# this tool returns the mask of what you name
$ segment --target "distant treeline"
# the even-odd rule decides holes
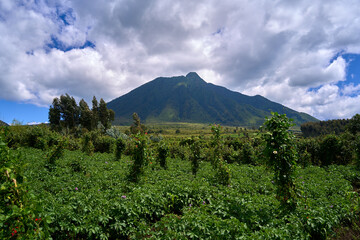
[[[358,114],[357,114],[350,119],[343,119],[331,120],[315,122],[308,122],[301,125],[301,131],[304,137],[313,137],[330,134],[334,134],[338,135],[347,131],[351,132],[351,133],[355,134],[360,131],[360,115]]]

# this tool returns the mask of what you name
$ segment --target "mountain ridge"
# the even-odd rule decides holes
[[[181,122],[204,123],[218,123],[226,125],[253,126],[258,126],[262,124],[266,116],[270,116],[271,111],[280,113],[281,114],[285,113],[289,118],[293,118],[296,124],[300,124],[309,121],[316,121],[318,120],[305,113],[300,113],[282,105],[271,101],[259,95],[249,96],[228,89],[224,87],[205,82],[196,72],[190,72],[186,76],[166,77],[159,77],[142,85],[126,94],[111,101],[107,104],[109,109],[115,110],[115,124],[127,124],[131,123],[131,116],[133,112],[137,112],[141,119],[146,122]]]

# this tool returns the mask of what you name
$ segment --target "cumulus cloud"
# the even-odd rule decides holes
[[[67,92],[78,99],[83,98],[89,101],[93,95],[109,100],[119,96],[142,84],[159,76],[183,75],[191,71],[197,71],[206,81],[225,86],[249,95],[259,94],[299,111],[304,111],[321,119],[351,117],[360,110],[356,103],[359,99],[359,84],[347,83],[348,63],[343,57],[345,53],[360,54],[360,5],[354,0],[346,2],[336,0],[320,1],[301,0],[294,2],[283,0],[272,1],[260,0],[225,0],[220,2],[212,0],[186,1],[167,1],[163,0],[145,1],[125,0],[101,1],[70,0],[52,1],[20,1],[2,0],[0,7],[0,98],[27,102],[43,106],[51,104],[52,98]]]

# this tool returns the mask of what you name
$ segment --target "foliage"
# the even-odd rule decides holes
[[[136,145],[133,149],[132,157],[133,161],[133,166],[132,164],[128,178],[128,179],[133,182],[138,182],[139,180],[140,175],[144,172],[144,167],[146,163],[147,151],[147,140],[145,134],[143,134],[139,132],[133,137],[133,145]]]
[[[88,155],[90,156],[91,155],[94,153],[94,147],[92,139],[91,133],[88,133],[84,134],[83,138],[83,142],[82,151]]]
[[[14,238],[37,239],[213,239],[327,239],[341,223],[352,220],[359,212],[360,196],[354,191],[360,183],[360,172],[352,165],[333,165],[350,163],[358,150],[359,137],[348,133],[336,136],[313,138],[299,138],[296,142],[286,126],[292,123],[284,116],[278,115],[267,121],[272,128],[263,138],[263,132],[238,130],[235,134],[229,126],[223,133],[220,125],[215,125],[213,131],[203,126],[189,130],[181,127],[181,135],[174,134],[175,130],[164,128],[164,138],[154,141],[146,134],[137,133],[129,137],[121,133],[127,126],[109,129],[104,136],[100,130],[87,131],[83,129],[65,137],[46,128],[42,129],[19,126],[11,126],[5,138],[9,144],[13,142],[13,148],[0,151],[2,189],[2,199],[15,199],[14,205],[24,204],[22,209],[1,203],[0,220],[0,239]],[[279,166],[287,161],[296,162],[304,168],[292,168],[290,172],[290,199],[284,203],[284,199],[274,198],[284,193],[279,191]],[[336,159],[329,164],[321,164],[323,152],[332,146],[337,146]],[[28,132],[44,141],[44,148],[29,147]],[[35,236],[30,232],[16,230],[22,224],[34,232],[32,227],[37,224],[40,234]],[[166,169],[154,163],[161,155],[165,156]],[[115,161],[113,150],[119,145],[122,161]],[[46,168],[51,156],[56,166],[50,172]],[[91,155],[76,150],[81,134],[83,150]],[[9,179],[4,168],[14,169]],[[280,206],[291,207],[297,205],[290,211],[286,211]],[[5,216],[13,220],[4,222]],[[268,171],[265,163],[274,170]],[[11,228],[3,223],[13,223]],[[295,186],[298,199],[294,198]],[[215,171],[212,162],[217,162]],[[22,197],[17,198],[17,189]],[[276,155],[272,162],[271,154]],[[12,179],[16,179],[16,188]],[[42,145],[30,143],[34,146]]]
[[[191,177],[192,171],[189,167],[189,162],[178,159],[168,160],[168,169],[155,168],[143,167],[144,175],[137,184],[125,182],[129,170],[132,165],[132,158],[126,157],[120,162],[114,161],[113,154],[97,153],[90,157],[78,151],[73,152],[67,151],[52,175],[42,168],[45,160],[42,156],[43,152],[37,149],[28,148],[16,150],[28,157],[22,160],[27,167],[23,171],[29,181],[28,185],[37,197],[42,200],[41,218],[46,217],[53,219],[48,227],[52,239],[190,239],[324,239],[332,234],[334,228],[342,222],[355,216],[354,210],[358,204],[359,197],[353,194],[350,179],[360,178],[359,172],[350,166],[332,166],[325,168],[312,166],[296,170],[294,177],[301,187],[303,199],[295,210],[290,212],[283,212],[274,196],[275,185],[271,182],[273,175],[263,166],[240,165],[236,164],[230,165],[232,172],[231,186],[214,184],[213,169],[209,162],[203,162],[197,173],[196,179]],[[81,171],[75,171],[71,164],[78,161]]]
[[[353,116],[350,120],[349,124],[347,126],[348,131],[355,135],[356,134],[360,132],[360,114],[357,114]]]
[[[65,139],[64,139],[60,141],[57,146],[54,147],[49,154],[47,158],[48,162],[48,165],[53,167],[54,165],[55,167],[55,161],[59,159],[63,156],[65,147]]]
[[[143,133],[144,133],[146,129],[145,125],[141,124],[140,119],[140,118],[137,113],[134,112],[132,116],[133,119],[133,123],[130,127],[130,131],[132,134]]]
[[[226,164],[221,155],[221,153],[223,146],[223,142],[220,136],[222,127],[221,127],[219,123],[218,125],[215,124],[211,126],[211,130],[213,134],[211,144],[212,150],[213,152],[211,161],[213,168],[217,171],[216,173],[216,177],[219,183],[223,185],[229,185],[230,183],[230,171]]]
[[[338,119],[334,120],[321,121],[313,122],[308,122],[301,124],[301,131],[304,137],[314,137],[322,135],[330,134],[334,134],[338,135],[346,131],[347,125],[351,122],[347,119]]]
[[[325,166],[332,164],[347,164],[351,158],[351,152],[348,152],[346,148],[346,144],[343,144],[343,140],[339,137],[334,135],[327,135],[321,140],[320,145],[320,149],[319,151],[321,164]]]
[[[198,172],[199,167],[199,163],[201,156],[200,158],[201,152],[200,154],[201,149],[200,144],[198,140],[194,140],[190,146],[190,147],[192,154],[190,157],[191,164],[192,168],[192,174],[196,177],[197,172]]]
[[[222,141],[220,136],[221,134],[221,129],[222,127],[218,124],[219,125],[213,124],[215,125],[211,125],[211,131],[213,135],[212,138],[211,142],[211,146],[213,150],[212,159],[211,158],[211,163],[214,169],[216,169],[219,163],[220,159],[221,150],[223,142]]]
[[[164,142],[160,142],[157,149],[158,157],[160,165],[162,168],[167,169],[167,162],[166,160],[169,154],[169,149],[166,143],[166,142],[162,141]]]
[[[106,103],[101,98],[99,107],[95,95],[92,102],[93,104],[92,110],[90,110],[86,102],[82,99],[80,101],[78,106],[74,98],[67,94],[59,96],[61,98],[54,98],[53,103],[50,107],[49,112],[49,120],[51,128],[58,131],[64,129],[68,132],[69,131],[74,131],[76,127],[80,126],[89,131],[93,130],[97,128],[99,122],[104,126],[104,130],[111,128],[111,121],[113,121],[115,116],[113,111],[108,109]]]
[[[113,110],[107,108],[106,102],[101,98],[100,100],[99,109],[98,114],[99,112],[99,120],[101,123],[105,128],[105,130],[110,128],[111,126],[111,121],[115,120],[114,119],[115,114]]]
[[[82,127],[88,130],[92,130],[92,112],[89,108],[88,104],[86,103],[84,99],[81,99],[79,103],[80,113],[79,119],[79,123],[80,123]]]
[[[283,206],[287,208],[295,206],[295,196],[294,173],[296,165],[296,151],[294,145],[294,136],[288,130],[293,125],[289,119],[284,114],[280,116],[277,112],[273,113],[271,118],[267,118],[263,126],[268,131],[264,136],[266,143],[265,153],[268,159],[268,163],[274,172],[274,183],[277,187],[276,192],[276,196]]]
[[[114,148],[116,141],[114,138],[107,136],[102,135],[98,135],[98,136],[92,138],[94,139],[93,141],[95,152],[108,153],[112,153],[114,150]]]
[[[117,139],[116,140],[115,156],[116,160],[120,160],[123,152],[124,152],[126,145],[123,139],[119,138]]]
[[[0,128],[0,181],[1,179],[0,194],[1,199],[0,208],[0,239],[44,239],[49,237],[49,235],[47,227],[48,219],[44,217],[41,211],[41,207],[36,200],[33,194],[27,190],[24,177],[21,173],[22,167],[19,163],[19,156],[13,156],[4,141],[4,130]]]
[[[355,141],[354,148],[355,146],[356,161],[356,165],[359,170],[360,168],[360,134],[357,134]]]
[[[249,143],[245,143],[242,147],[240,154],[240,162],[244,164],[251,164],[255,165],[255,159],[254,150],[251,144]]]

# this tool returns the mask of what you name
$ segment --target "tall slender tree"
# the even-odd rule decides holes
[[[79,108],[76,103],[75,99],[67,94],[60,96],[60,108],[64,125],[66,127],[70,129],[74,128],[78,123],[79,121]]]
[[[49,119],[50,125],[52,129],[56,129],[60,127],[61,115],[60,103],[59,98],[54,98],[53,101],[52,105],[50,106],[49,113]]]
[[[83,100],[85,99],[81,99],[79,103],[80,111],[80,117],[79,121],[82,126],[83,127],[90,131],[92,130],[92,112],[89,108],[87,103]]]
[[[98,118],[98,108],[99,110],[98,102],[95,96],[94,95],[92,102],[92,107],[91,112],[92,110],[92,129],[96,129],[99,119]]]

